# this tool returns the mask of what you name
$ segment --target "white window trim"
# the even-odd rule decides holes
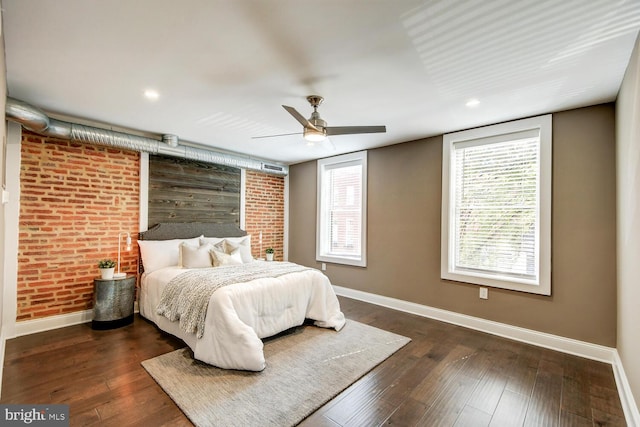
[[[551,206],[552,184],[552,114],[541,116],[469,130],[447,134],[443,138],[442,189],[441,267],[441,278],[448,280],[551,296]],[[539,254],[540,263],[538,280],[534,282],[525,280],[520,281],[512,279],[505,280],[497,276],[466,271],[456,270],[453,265],[453,250],[454,228],[452,219],[454,212],[454,203],[449,203],[453,199],[454,191],[450,173],[453,169],[452,162],[454,158],[451,154],[454,145],[477,139],[490,138],[506,134],[524,132],[534,129],[540,131],[540,201],[539,224],[540,229]]]
[[[367,239],[366,241],[367,232],[367,151],[363,151],[317,160],[317,191],[316,258],[317,261],[355,266],[366,267],[367,263]],[[350,163],[357,162],[362,165],[362,188],[360,201],[361,211],[361,252],[360,257],[351,257],[337,256],[322,254],[321,242],[322,236],[321,228],[323,211],[323,198],[322,179],[324,171],[342,163]]]

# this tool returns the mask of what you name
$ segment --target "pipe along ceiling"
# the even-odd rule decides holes
[[[49,117],[40,109],[15,98],[7,97],[5,110],[7,119],[19,123],[25,128],[37,134],[65,140],[69,140],[154,154],[170,156],[239,168],[259,171],[275,175],[284,176],[288,175],[288,166],[272,163],[258,159],[222,152],[211,149],[199,148],[180,144],[177,135],[166,134],[162,136],[162,141],[155,139],[58,120]]]

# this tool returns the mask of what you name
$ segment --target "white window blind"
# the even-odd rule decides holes
[[[366,265],[364,246],[365,241],[366,181],[366,151],[322,160],[318,161],[318,212],[316,260],[362,266]]]
[[[345,256],[358,256],[360,252],[360,224],[361,208],[360,204],[349,203],[348,193],[350,189],[354,194],[361,191],[362,183],[362,164],[344,165],[327,169],[325,176],[326,182],[325,186],[328,190],[328,226],[333,237],[328,251],[330,255]]]
[[[537,136],[531,138],[510,140],[490,143],[480,140],[472,144],[454,144],[455,170],[455,268],[537,280],[538,231],[539,227],[538,215],[539,161],[539,140]]]
[[[551,142],[551,115],[444,135],[443,143],[442,278],[458,281],[544,294],[550,294]]]

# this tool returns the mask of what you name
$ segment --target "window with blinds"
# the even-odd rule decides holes
[[[362,266],[366,266],[365,242],[366,218],[366,151],[327,159],[318,160],[318,202],[316,259],[320,261]]]
[[[551,116],[530,119],[445,135],[443,155],[443,224],[442,277],[446,279],[545,294],[550,294],[550,262]]]

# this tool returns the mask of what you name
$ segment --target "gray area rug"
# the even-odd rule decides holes
[[[193,423],[199,426],[288,426],[298,423],[409,342],[408,338],[354,321],[348,320],[341,332],[310,326],[301,326],[287,333],[265,341],[264,350],[267,366],[262,372],[237,371],[220,369],[194,360],[188,347],[141,362],[143,366]]]

